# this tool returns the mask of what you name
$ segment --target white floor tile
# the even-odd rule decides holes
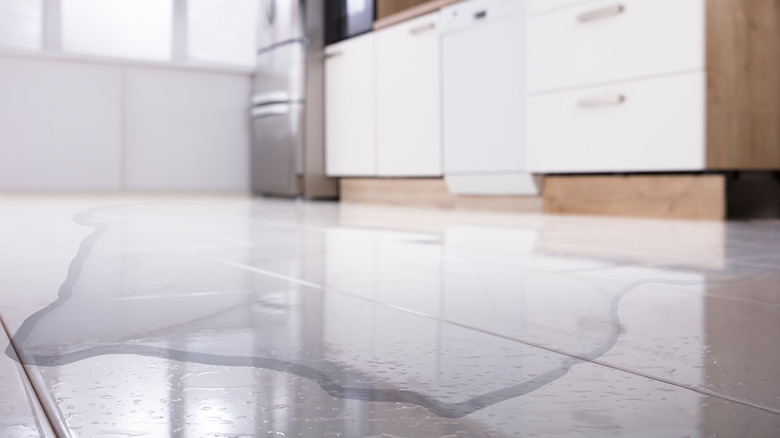
[[[6,197],[0,225],[0,261],[0,312],[58,432],[63,435],[186,436],[605,436],[772,436],[780,433],[780,313],[776,259],[780,227],[760,224],[474,213],[267,199],[213,198],[63,198]],[[6,381],[24,387],[24,375]]]

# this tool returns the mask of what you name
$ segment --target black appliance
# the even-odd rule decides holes
[[[375,7],[374,0],[325,0],[325,43],[330,44],[364,33],[369,32],[372,28],[375,17]]]

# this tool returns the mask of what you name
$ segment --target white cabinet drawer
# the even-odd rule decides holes
[[[527,19],[527,85],[529,93],[575,86],[592,85],[617,80],[639,78],[659,74],[699,70],[705,67],[705,0],[595,0]]]
[[[527,158],[529,171],[544,173],[567,172],[608,172],[702,170],[705,165],[705,124],[706,86],[705,73],[691,73],[662,78],[534,96],[527,100]],[[623,96],[623,101],[619,103],[618,96]]]

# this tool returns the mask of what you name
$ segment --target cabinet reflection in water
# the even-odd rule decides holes
[[[230,435],[281,432],[288,436],[373,435],[388,433],[404,436],[482,435],[587,430],[698,435],[704,418],[709,433],[722,433],[721,411],[750,420],[754,427],[776,428],[778,376],[771,366],[753,363],[748,373],[713,365],[733,355],[716,344],[741,338],[739,333],[720,334],[721,303],[713,289],[736,284],[722,281],[759,270],[723,264],[729,253],[713,254],[711,245],[728,247],[724,226],[706,225],[707,251],[679,258],[677,231],[685,233],[686,223],[664,226],[628,221],[599,225],[586,221],[590,235],[578,239],[583,223],[533,220],[521,226],[449,223],[423,231],[403,230],[400,221],[381,227],[359,224],[370,208],[274,201],[244,201],[224,204],[148,205],[97,208],[78,215],[75,223],[95,230],[84,239],[55,302],[26,318],[12,337],[38,388],[55,407],[60,426],[89,435],[108,430],[158,434]],[[642,237],[614,227],[621,224],[652,232],[668,243],[628,250],[620,245]],[[735,379],[769,374],[769,381],[740,384]],[[593,233],[602,233],[599,247],[589,246]],[[746,346],[738,354],[757,353]]]

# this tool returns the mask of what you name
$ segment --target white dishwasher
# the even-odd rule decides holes
[[[442,132],[445,180],[451,192],[461,194],[506,195],[538,195],[538,180],[525,171],[524,128],[525,89],[524,84],[524,29],[523,0],[468,0],[441,9],[442,35]]]

